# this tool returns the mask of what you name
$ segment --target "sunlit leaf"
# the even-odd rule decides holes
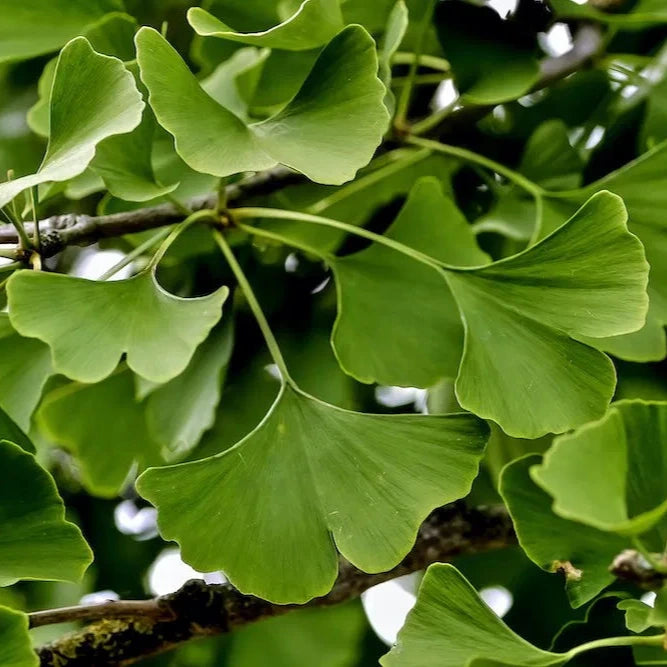
[[[558,516],[551,510],[552,498],[531,480],[529,470],[541,461],[540,455],[529,455],[513,462],[504,469],[501,477],[500,490],[512,517],[520,544],[530,559],[546,571],[562,573],[565,579],[568,595],[573,606],[578,607],[590,600],[615,579],[608,569],[612,561],[628,544],[625,539]]]
[[[52,366],[50,349],[40,341],[20,336],[13,328],[6,313],[0,313],[0,406],[25,431],[29,430],[31,416],[39,401],[46,381],[54,372]],[[10,437],[10,441],[20,443]],[[7,434],[0,434],[1,438]]]
[[[427,416],[411,415],[389,416],[370,415],[340,410],[286,385],[262,423],[237,445],[216,457],[179,465],[152,469],[143,474],[137,482],[138,491],[158,508],[158,521],[163,537],[179,542],[185,561],[201,571],[222,570],[240,590],[277,602],[302,602],[329,591],[337,574],[336,546],[347,559],[365,571],[377,572],[391,568],[411,549],[419,524],[434,507],[465,495],[469,490],[488,434],[484,423],[469,415]]]
[[[329,260],[335,275],[338,292],[339,309],[332,342],[341,365],[349,373],[363,382],[378,382],[382,384],[428,387],[444,376],[454,376],[460,360],[463,342],[463,330],[458,312],[443,275],[389,248],[375,244],[359,253]],[[486,264],[490,259],[477,246],[469,225],[452,200],[444,195],[437,179],[430,177],[418,181],[398,217],[387,232],[386,236],[447,263],[461,266]]]
[[[394,96],[390,88],[392,75],[391,68],[392,59],[395,53],[398,49],[405,35],[408,25],[408,10],[403,0],[398,0],[392,9],[387,22],[381,49],[379,53],[379,75],[386,87],[385,104],[391,115],[394,111],[395,101]]]
[[[636,401],[616,402],[604,417],[598,421],[581,427],[571,434],[560,436],[546,455],[542,464],[531,469],[532,478],[554,498],[553,511],[561,516],[606,531],[627,535],[646,533],[662,521],[667,509],[667,475],[663,453],[664,444],[667,439],[667,403]]]
[[[138,34],[136,40],[142,79],[150,92],[150,102],[159,123],[175,137],[178,154],[195,170],[220,176],[225,176],[244,171],[256,171],[281,163],[300,171],[313,180],[324,183],[339,184],[353,178],[357,170],[369,162],[386,128],[388,116],[382,102],[385,89],[377,77],[377,57],[373,40],[361,27],[352,26],[339,33],[322,51],[308,77],[294,99],[280,112],[267,120],[248,125],[207,95],[175,50],[155,30],[144,28]]]
[[[11,442],[0,440],[0,459],[5,478],[0,490],[0,525],[2,532],[0,543],[0,585],[6,586],[22,579],[34,579],[74,581],[79,580],[92,560],[92,553],[76,526],[66,521],[64,505],[58,494],[54,480],[36,461],[32,455]]]
[[[417,603],[399,634],[397,644],[380,662],[385,667],[460,667],[484,664],[541,667],[564,664],[568,656],[542,650],[528,643],[508,628],[480,598],[468,581],[450,564],[436,564],[429,567],[420,587]]]
[[[653,25],[667,22],[667,12],[661,0],[640,0],[632,5],[632,10],[627,13],[606,12],[593,6],[589,3],[580,3],[573,0],[552,0],[552,7],[558,17],[565,19],[575,19],[592,20],[617,26],[627,29],[642,29]]]
[[[620,198],[601,192],[586,203],[571,219],[550,236],[522,253],[479,269],[445,273],[460,310],[466,331],[463,357],[456,385],[457,396],[462,406],[480,416],[497,421],[506,433],[517,437],[534,438],[549,432],[559,433],[603,414],[613,393],[615,376],[611,361],[599,352],[575,340],[580,336],[605,336],[639,329],[643,324],[647,308],[646,286],[647,266],[641,243],[627,231],[625,210]]]
[[[17,272],[10,279],[7,287],[11,322],[22,335],[40,339],[50,346],[56,371],[81,382],[96,382],[108,376],[116,367],[122,355],[126,354],[129,367],[144,378],[157,382],[167,382],[184,371],[196,349],[220,318],[229,290],[223,286],[208,296],[190,299],[181,298],[168,293],[158,285],[153,271],[147,270],[128,280],[104,282],[88,280],[65,275],[26,271]]]
[[[51,181],[65,181],[83,172],[94,157],[97,144],[109,136],[130,132],[139,124],[144,104],[132,77],[119,60],[95,53],[86,38],[79,37],[69,42],[60,54],[56,67],[51,99],[49,144],[43,161],[37,173],[14,180],[0,185],[0,206],[4,206],[17,195],[28,188]]]
[[[98,20],[106,13],[124,9],[121,0],[32,0],[25,2],[17,2],[13,0],[1,0],[0,5],[0,61],[23,59],[54,51],[71,39],[82,33],[88,26]]]
[[[113,497],[122,489],[134,464],[141,470],[147,466],[161,462],[158,444],[153,440],[147,428],[145,410],[134,398],[132,374],[125,369],[96,384],[89,385],[72,383],[51,392],[46,396],[37,414],[38,423],[50,440],[70,451],[75,457],[80,467],[83,482],[91,492],[101,496]]]
[[[295,13],[280,24],[265,31],[250,33],[238,33],[202,8],[194,7],[188,11],[188,22],[200,36],[211,36],[256,46],[289,50],[309,50],[325,44],[343,27],[343,20],[340,8],[340,0],[303,0]]]

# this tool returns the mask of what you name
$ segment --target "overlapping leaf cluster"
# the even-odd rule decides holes
[[[7,479],[0,492],[0,583],[7,587],[20,580],[79,580],[93,557],[77,526],[65,519],[63,503],[46,463],[55,446],[70,453],[78,481],[91,496],[113,498],[131,488],[156,508],[161,537],[178,543],[184,561],[201,572],[221,570],[240,591],[279,603],[303,603],[332,589],[340,555],[365,572],[383,572],[396,566],[412,548],[420,524],[435,507],[478,493],[484,479],[510,512],[522,551],[537,567],[564,577],[571,607],[587,605],[614,581],[608,566],[624,549],[635,548],[661,573],[667,536],[667,405],[662,394],[616,382],[627,364],[663,361],[667,318],[666,157],[662,81],[653,62],[627,60],[649,99],[640,154],[601,174],[580,134],[611,121],[598,111],[580,121],[558,101],[558,89],[534,95],[545,75],[537,38],[521,22],[467,2],[356,2],[332,0],[274,3],[216,0],[187,11],[189,51],[165,28],[142,27],[121,2],[0,2],[0,62],[13,63],[48,54],[26,122],[47,141],[41,162],[0,184],[0,210],[22,231],[24,218],[95,195],[99,213],[122,213],[148,204],[170,204],[183,212],[183,223],[166,232],[131,234],[116,243],[133,261],[128,277],[109,279],[130,260],[97,279],[76,276],[62,260],[42,268],[39,243],[19,250],[20,267],[3,284],[7,308],[0,316],[0,457]],[[456,567],[433,565],[396,645],[382,661],[387,665],[558,665],[606,644],[544,648],[526,642],[491,612]],[[523,152],[515,164],[417,135],[438,125],[440,112],[409,125],[411,87],[420,81],[418,62],[454,84],[459,106],[492,107],[515,121]],[[610,14],[565,0],[550,3],[555,18],[594,21],[630,33],[666,22],[665,11],[646,0],[627,13]],[[275,166],[301,173],[303,182],[227,210],[223,187]],[[621,602],[632,635],[624,642],[653,651],[664,640],[664,590],[653,611],[636,599]],[[431,414],[390,414],[360,398],[366,385],[428,390]],[[0,609],[0,663],[35,665],[24,614]],[[302,314],[291,313],[284,263],[299,284]],[[191,212],[192,197],[220,192],[217,208]],[[456,411],[433,408],[446,385]],[[504,137],[488,115],[475,131]],[[270,354],[261,351],[248,315],[255,317]],[[557,85],[578,86],[576,74]],[[613,58],[597,69],[613,72]]]

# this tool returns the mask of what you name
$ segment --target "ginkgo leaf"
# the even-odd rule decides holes
[[[340,0],[303,0],[295,13],[278,25],[262,32],[244,33],[235,31],[205,10],[198,7],[192,7],[188,12],[187,17],[191,26],[200,36],[215,37],[256,46],[287,50],[308,50],[324,45],[336,35],[344,26],[340,6]]]
[[[12,275],[7,286],[11,322],[21,335],[40,339],[51,347],[54,370],[80,382],[97,382],[108,376],[116,367],[122,355],[126,353],[128,366],[138,374],[154,382],[167,382],[184,371],[196,349],[220,318],[229,290],[224,286],[207,296],[196,298],[181,298],[168,293],[157,282],[153,270],[147,270],[127,280],[105,282],[88,280],[60,274],[29,271],[19,271]]]
[[[223,323],[212,330],[206,340],[198,347],[184,372],[169,382],[156,388],[147,398],[146,409],[148,427],[155,440],[162,445],[166,460],[181,456],[189,451],[198,443],[205,431],[211,428],[215,420],[215,412],[220,399],[223,378],[230,360],[232,349],[232,327],[227,323]]]
[[[150,94],[150,103],[160,124],[174,136],[177,152],[189,166],[198,171],[219,176],[265,169],[279,163],[294,168],[318,183],[339,184],[353,178],[357,170],[369,162],[387,126],[388,115],[383,103],[384,87],[377,77],[377,56],[373,39],[359,26],[350,26],[341,32],[325,47],[298,93],[282,111],[266,120],[248,125],[207,95],[178,54],[157,31],[147,28],[140,29],[136,39],[141,76]]]
[[[202,572],[221,569],[240,590],[278,603],[301,603],[330,591],[338,571],[335,544],[344,556],[363,571],[376,572],[388,570],[401,560],[413,545],[420,523],[435,506],[463,497],[470,489],[489,433],[484,423],[471,415],[422,416],[418,415],[374,415],[351,412],[329,405],[286,385],[260,425],[232,448],[216,456],[194,462],[147,470],[137,481],[138,492],[158,508],[158,522],[163,538],[178,541],[185,561]]]
[[[40,341],[20,336],[12,326],[7,313],[0,313],[0,405],[23,430],[29,430],[31,416],[39,401],[46,381],[54,373],[51,359],[50,348]]]
[[[359,253],[328,259],[334,273],[338,292],[338,315],[332,336],[332,344],[342,367],[358,380],[389,385],[429,387],[445,376],[455,376],[460,361],[463,343],[463,330],[457,308],[442,274],[392,249],[376,243]],[[477,245],[471,228],[451,198],[444,195],[440,184],[434,177],[425,177],[416,183],[399,215],[387,232],[386,236],[447,263],[461,266],[486,264],[490,259]]]
[[[65,181],[82,173],[94,158],[96,145],[107,137],[132,131],[139,124],[144,104],[132,76],[118,59],[95,53],[86,38],[80,37],[68,43],[61,52],[56,67],[50,105],[50,134],[48,146],[42,164],[36,173],[0,185],[0,206],[4,206],[17,195],[28,188],[52,181]]]
[[[7,667],[39,667],[39,658],[33,648],[33,644],[29,631],[29,620],[27,614],[4,607],[0,607],[0,663]]]
[[[552,7],[558,18],[592,20],[599,22],[606,23],[628,29],[640,30],[656,24],[667,23],[667,11],[660,0],[640,0],[633,5],[631,11],[627,13],[606,12],[587,3],[582,4],[571,0],[552,0]]]
[[[80,467],[83,482],[92,493],[102,496],[113,497],[122,489],[133,466],[137,465],[140,470],[162,461],[158,445],[148,431],[144,406],[135,401],[132,374],[125,369],[100,382],[89,385],[77,383],[68,384],[47,394],[37,414],[37,422],[48,438],[55,444],[63,446],[75,456]]]
[[[544,667],[564,664],[570,656],[542,650],[532,645],[516,634],[485,604],[471,585],[456,568],[448,564],[436,564],[429,567],[420,587],[416,605],[409,614],[405,624],[399,633],[396,646],[379,661],[385,667],[471,667],[475,665],[511,665],[515,667]],[[540,605],[536,599],[536,608]]]
[[[9,60],[26,59],[55,50],[79,34],[108,12],[123,10],[122,0],[30,0],[30,2],[17,2],[13,0],[0,0],[0,15],[3,19],[0,23],[0,62]]]
[[[26,452],[19,446],[7,441],[0,441],[0,460],[5,477],[0,489],[0,527],[2,534],[0,541],[0,585],[6,586],[22,579],[34,579],[68,581],[79,581],[94,558],[78,527],[66,521],[64,504],[58,494],[54,480],[37,462],[32,454]]]
[[[600,352],[575,340],[581,336],[600,337],[634,331],[644,324],[648,303],[646,288],[648,268],[642,246],[626,227],[627,214],[620,197],[603,192],[594,196],[566,223],[543,241],[516,255],[481,268],[446,272],[447,280],[458,304],[465,327],[464,352],[456,384],[457,397],[463,407],[482,417],[496,421],[507,434],[517,437],[535,438],[550,432],[558,433],[603,415],[613,394],[615,375],[611,361]]]
[[[606,415],[598,421],[581,427],[572,433],[558,437],[541,464],[530,469],[532,478],[554,498],[553,510],[556,514],[601,530],[624,535],[634,535],[648,532],[661,522],[667,512],[667,469],[663,451],[667,436],[667,403],[629,400],[614,403]]]
[[[0,408],[0,441],[8,441],[15,444],[24,450],[31,453],[35,453],[35,447],[27,436],[9,416],[5,411]]]
[[[391,85],[392,73],[391,69],[392,59],[399,47],[404,37],[409,24],[408,10],[404,0],[398,0],[390,12],[385,31],[382,43],[382,47],[379,53],[379,76],[386,88],[385,98],[384,102],[390,114],[393,115],[395,104],[394,94],[391,90]]]
[[[455,82],[459,92],[466,101],[477,104],[494,104],[515,99],[528,92],[538,80],[540,72],[536,57],[534,35],[503,19],[491,7],[478,7],[462,0],[452,0],[438,3],[435,10],[437,34],[446,56],[451,64]]]
[[[589,601],[615,579],[608,569],[615,557],[629,545],[625,539],[558,516],[551,510],[552,498],[531,480],[529,472],[532,467],[541,462],[540,455],[528,455],[514,461],[503,469],[500,484],[500,492],[512,517],[520,544],[528,557],[546,571],[563,573],[572,607],[578,607]]]

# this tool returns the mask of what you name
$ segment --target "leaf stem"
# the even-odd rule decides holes
[[[33,244],[35,249],[39,254],[41,247],[40,228],[40,224],[37,212],[37,207],[39,199],[39,191],[37,186],[30,187],[30,199],[33,216]]]
[[[667,564],[659,560],[644,544],[638,536],[632,536],[632,542],[634,547],[648,563],[654,571],[660,574],[667,574]]]
[[[320,257],[325,260],[330,260],[334,258],[328,253],[315,248],[291,238],[288,238],[278,233],[273,232],[241,223],[237,223],[236,227],[249,234],[255,236],[278,242],[284,245],[289,245],[304,252]]]
[[[223,235],[218,230],[214,230],[213,234],[216,242],[220,248],[237,280],[240,287],[251,309],[261,331],[274,363],[278,368],[284,382],[296,386],[290,375],[285,361],[276,339],[252,288],[234,254]]]
[[[464,148],[418,137],[409,136],[405,141],[407,143],[429,149],[433,151],[453,156],[468,162],[482,166],[495,172],[503,176],[536,197],[546,194],[550,194],[538,185],[521,174],[491,159]]]
[[[601,648],[627,646],[661,646],[665,643],[666,634],[661,635],[641,636],[629,636],[611,637],[590,641],[575,647],[563,655],[569,660],[584,652]]]
[[[98,280],[102,281],[107,280],[119,271],[131,263],[155,245],[167,237],[171,233],[171,228],[167,227],[160,230],[128,253],[118,262],[101,275]]]
[[[234,219],[263,218],[298,221],[330,227],[356,235],[381,244],[412,258],[435,269],[450,268],[437,260],[429,256],[392,239],[375,233],[360,227],[339,221],[323,217],[295,211],[288,211],[279,209],[246,207],[232,210]]]
[[[411,64],[416,62],[421,66],[440,71],[445,73],[449,73],[451,69],[450,63],[445,59],[422,53],[418,57],[416,53],[398,51],[392,58],[392,64]]]
[[[414,82],[420,62],[424,39],[432,17],[434,5],[436,0],[427,0],[426,5],[422,19],[418,27],[418,31],[414,53],[414,58],[410,65],[408,76],[408,80],[405,86],[401,89],[401,93],[397,102],[394,124],[399,130],[404,128],[406,124],[408,110],[410,103],[414,86]]]

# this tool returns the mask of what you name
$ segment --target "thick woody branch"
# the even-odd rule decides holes
[[[667,581],[667,561],[659,554],[654,555],[658,558],[663,558],[661,563],[649,562],[646,557],[639,552],[633,549],[624,550],[624,551],[616,557],[610,567],[610,571],[616,578],[633,583],[643,588],[650,590],[656,590],[662,588]]]
[[[42,257],[51,257],[71,245],[85,246],[106,238],[111,238],[153,229],[179,222],[184,218],[183,211],[173,204],[163,204],[132,211],[100,216],[69,214],[54,216],[40,221],[41,253]],[[254,197],[269,194],[286,186],[303,180],[303,176],[283,166],[256,174],[244,180],[226,187],[226,198],[228,203],[234,203]],[[188,208],[193,211],[217,207],[217,195],[212,194],[204,197],[199,197],[187,202]],[[18,244],[19,240],[15,228],[10,225],[0,225],[0,244]],[[29,236],[33,235],[33,224],[25,223],[25,228]]]
[[[286,613],[300,607],[292,605],[277,605],[241,593],[228,584],[207,584],[199,580],[192,580],[175,593],[146,601],[118,601],[95,606],[78,607],[34,613],[29,616],[32,627],[74,620],[98,621],[91,625],[37,650],[42,667],[92,667],[106,665],[132,665],[147,657],[170,650],[189,640],[226,633],[253,622]],[[322,607],[336,604],[355,598],[372,586],[395,577],[426,568],[431,563],[450,560],[460,555],[479,553],[512,545],[516,540],[511,520],[503,507],[468,509],[461,503],[454,503],[435,510],[421,526],[415,545],[403,561],[391,571],[377,574],[367,574],[341,559],[338,579],[329,595],[311,601],[306,607]]]

